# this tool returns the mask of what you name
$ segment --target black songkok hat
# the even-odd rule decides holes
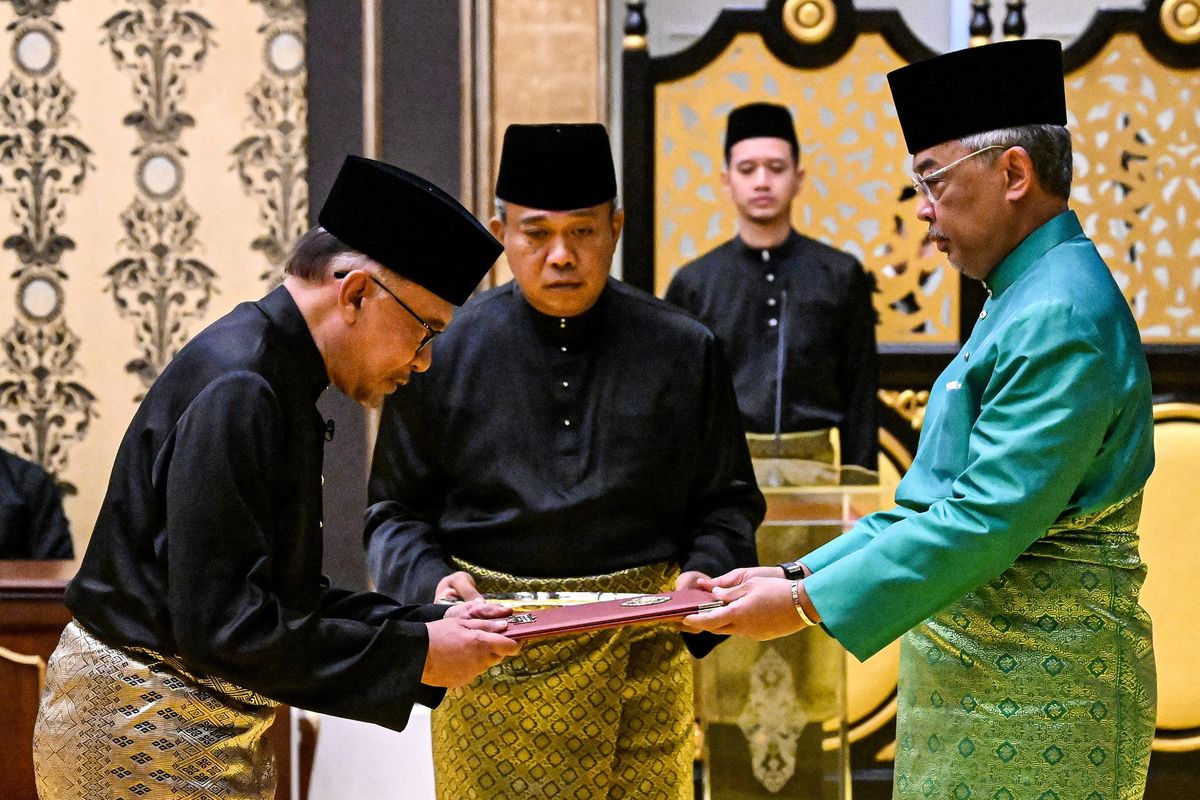
[[[727,122],[724,150],[727,160],[733,145],[745,139],[763,137],[769,137],[783,139],[789,143],[794,157],[798,152],[799,148],[791,114],[785,106],[764,102],[756,102],[737,107],[730,112]]]
[[[534,209],[561,211],[588,208],[613,200],[618,190],[608,134],[600,123],[535,125],[511,124],[505,132],[495,192],[497,198]]]
[[[452,197],[422,177],[385,163],[353,155],[347,156],[318,216],[318,223],[341,241],[454,305],[462,305],[503,250],[484,226]]]
[[[952,52],[897,69],[887,76],[909,153],[913,154],[930,147],[977,133],[1005,128],[1038,124],[1067,125],[1061,44],[1055,40],[1030,39],[1001,42]]]

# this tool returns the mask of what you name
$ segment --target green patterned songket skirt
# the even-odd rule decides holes
[[[1027,550],[1007,572],[909,631],[902,640],[895,798],[944,798],[958,800],[1142,800],[1155,722],[1155,675],[1150,619],[1137,600],[1146,572],[1137,550],[1137,526],[1142,498],[1139,494],[1104,512],[1061,522]]]

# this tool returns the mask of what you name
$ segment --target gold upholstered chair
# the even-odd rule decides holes
[[[1197,475],[1200,471],[1200,403],[1188,402],[1157,403],[1154,410],[1156,465],[1146,489],[1140,527],[1142,559],[1148,564],[1148,575],[1140,600],[1151,616],[1158,674],[1158,732],[1153,747],[1158,751],[1180,753],[1200,750],[1200,683],[1196,678],[1197,615],[1200,608],[1200,581],[1196,580],[1200,560],[1196,549],[1200,536],[1200,493],[1197,489]]]

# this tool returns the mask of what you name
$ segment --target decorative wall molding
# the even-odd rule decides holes
[[[61,25],[53,18],[59,0],[9,0],[17,16],[5,29],[12,35],[12,71],[0,89],[0,190],[6,196],[17,231],[3,240],[3,249],[12,253],[17,262],[10,275],[16,282],[14,323],[2,335],[3,356],[0,362],[0,439],[8,448],[40,464],[57,477],[69,495],[77,488],[63,478],[71,446],[86,436],[95,412],[95,394],[77,379],[80,338],[64,321],[65,285],[70,278],[66,258],[77,244],[64,230],[69,199],[79,193],[91,168],[89,148],[76,133],[77,123],[71,114],[76,91],[65,81],[59,67]]]
[[[43,464],[65,489],[64,507],[80,553],[94,524],[121,438],[147,388],[189,338],[240,302],[256,299],[279,279],[281,261],[307,225],[308,177],[306,22],[305,0],[0,0],[0,324],[0,446]]]
[[[244,189],[258,200],[260,219],[265,230],[250,245],[269,262],[260,277],[271,289],[283,280],[282,266],[293,245],[308,228],[307,143],[307,109],[305,91],[305,6],[303,0],[249,0],[252,4],[261,5],[268,19],[259,29],[263,39],[264,71],[246,95],[250,113],[249,125],[254,133],[238,143],[231,152]]]
[[[127,9],[117,12],[104,23],[105,38],[117,67],[132,73],[134,97],[139,107],[125,116],[123,123],[137,131],[139,142],[131,152],[138,159],[135,174],[137,195],[119,218],[126,235],[120,245],[129,253],[108,269],[109,289],[122,316],[133,320],[139,355],[124,365],[147,389],[189,336],[189,321],[202,317],[215,290],[215,272],[196,256],[199,216],[182,194],[186,152],[181,142],[184,131],[196,122],[182,107],[188,74],[201,68],[212,44],[212,25],[203,15],[186,9],[187,0],[132,0]]]

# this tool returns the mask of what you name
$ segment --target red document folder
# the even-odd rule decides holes
[[[635,597],[524,611],[513,614],[504,635],[517,640],[523,640],[627,625],[676,619],[703,610],[719,607],[724,604],[708,592],[697,588]]]

